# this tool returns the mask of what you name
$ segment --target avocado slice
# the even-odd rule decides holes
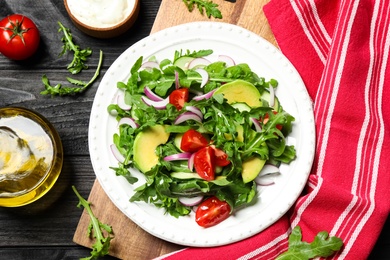
[[[237,135],[234,139],[239,142],[244,142],[244,129],[242,125],[236,124],[236,127]],[[224,133],[225,138],[229,141],[233,139],[232,135],[228,133]]]
[[[252,157],[247,160],[243,162],[242,167],[242,173],[241,173],[244,184],[254,180],[257,177],[261,170],[264,166],[266,162],[266,160],[261,159],[257,157]]]
[[[222,94],[229,104],[239,103],[237,102],[245,103],[249,106],[253,108],[262,106],[261,95],[259,91],[252,83],[242,80],[236,80],[231,82],[230,82],[223,85],[216,90],[213,95]]]
[[[162,125],[156,125],[150,127],[139,133],[137,135],[134,142],[133,150],[134,154],[133,158],[134,162],[142,172],[146,172],[152,169],[158,163],[159,159],[155,151],[158,146],[167,142],[170,134],[165,131],[165,127]]]

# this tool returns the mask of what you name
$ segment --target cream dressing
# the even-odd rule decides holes
[[[135,4],[135,0],[67,0],[68,6],[71,13],[81,22],[91,27],[106,28],[114,26],[120,23],[126,19],[130,15],[134,8]]]

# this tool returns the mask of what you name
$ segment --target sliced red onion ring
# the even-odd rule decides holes
[[[163,98],[154,93],[149,87],[145,86],[144,88],[144,92],[147,97],[153,101],[162,101],[163,99]]]
[[[260,179],[255,179],[256,184],[260,186],[270,186],[275,184],[275,182],[274,181],[269,179],[265,179],[259,178]]]
[[[186,106],[185,109],[190,112],[197,114],[201,119],[203,119],[203,115],[200,109],[194,106]]]
[[[154,61],[148,61],[144,62],[141,66],[141,68],[145,69],[146,68],[150,69],[157,68],[155,69],[160,69],[158,62]]]
[[[203,88],[209,80],[209,76],[208,72],[204,69],[203,68],[199,68],[194,71],[198,72],[201,76],[202,80],[200,86],[200,88]]]
[[[225,63],[227,67],[234,66],[236,63],[235,62],[230,56],[226,55],[219,55],[218,58],[219,61],[225,62]]]
[[[271,164],[265,164],[261,171],[260,170],[259,177],[264,176],[272,174],[278,174],[280,173],[280,169],[276,166]]]
[[[196,95],[193,99],[197,101],[205,99],[207,99],[211,98],[214,93],[217,90],[215,89],[205,94],[197,96]]]
[[[198,205],[203,200],[203,196],[197,196],[195,197],[179,197],[179,202],[185,206],[189,206],[190,207]]]
[[[192,153],[189,159],[188,160],[188,167],[190,171],[193,171],[194,165],[194,161],[195,153]]]
[[[273,87],[271,86],[269,87],[270,95],[269,106],[272,107],[274,106],[275,102],[275,91]]]
[[[156,108],[157,109],[165,109],[167,104],[169,103],[169,97],[166,98],[160,101],[154,101],[144,96],[141,97],[141,98],[143,102],[150,106],[152,106]]]
[[[202,67],[206,66],[212,63],[208,60],[204,58],[201,57],[193,59],[190,63],[189,61],[188,68],[188,69],[192,69],[199,66]]]
[[[130,125],[133,129],[134,127],[134,129],[139,127],[139,126],[135,121],[133,118],[128,117],[124,117],[120,119],[118,123],[118,128],[121,125],[125,124]]]
[[[184,113],[179,115],[176,119],[174,123],[176,125],[180,124],[188,120],[194,120],[200,123],[202,122],[202,118],[200,117],[196,114],[192,112],[184,112]]]
[[[176,70],[175,72],[175,89],[179,89],[181,86],[180,85],[179,78],[179,74]]]
[[[111,144],[110,147],[111,150],[113,155],[114,155],[114,157],[119,161],[117,162],[123,163],[125,161],[125,157],[120,153],[115,144]]]
[[[279,168],[275,166],[270,164],[266,164],[260,172],[258,176],[257,176],[255,180],[256,184],[260,185],[261,186],[269,186],[275,184],[275,176],[279,174],[280,174],[280,172]]]
[[[255,118],[252,117],[250,118],[253,123],[255,127],[255,129],[257,132],[261,132],[262,130],[262,128],[259,121]]]
[[[186,152],[182,152],[184,153],[180,153],[171,155],[164,157],[164,160],[167,161],[185,160],[187,160],[191,157],[192,153]]]
[[[117,99],[117,105],[122,109],[127,111],[131,109],[131,106],[125,103],[124,94],[118,94]]]

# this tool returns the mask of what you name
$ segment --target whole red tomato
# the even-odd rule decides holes
[[[195,219],[198,225],[204,227],[210,227],[215,225],[221,222],[229,217],[231,209],[229,204],[225,201],[221,201],[216,197],[214,196],[207,199],[201,203],[198,207],[196,211]]]
[[[4,18],[0,22],[0,51],[2,54],[10,59],[17,60],[23,60],[28,58],[34,54],[37,50],[39,45],[40,39],[39,32],[36,26],[32,20],[25,16],[18,14],[14,14]]]

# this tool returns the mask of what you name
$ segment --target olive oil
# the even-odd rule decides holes
[[[0,206],[13,207],[22,206],[30,203],[42,197],[55,183],[62,169],[63,157],[62,145],[58,134],[52,125],[42,116],[30,110],[19,108],[2,108],[0,111]]]

